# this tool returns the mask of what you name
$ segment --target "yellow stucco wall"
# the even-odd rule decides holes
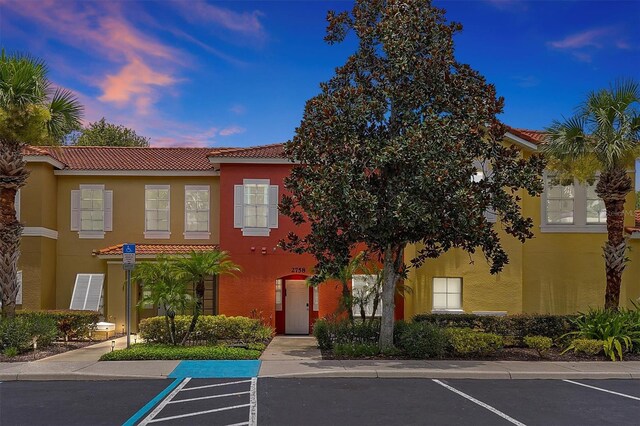
[[[462,295],[464,311],[469,313],[475,310],[539,313],[571,313],[603,305],[606,282],[602,247],[607,237],[607,233],[543,233],[540,228],[541,218],[541,198],[524,195],[522,203],[524,215],[532,218],[534,222],[534,238],[522,244],[511,237],[501,234],[510,262],[501,273],[494,276],[489,274],[487,264],[481,253],[471,256],[475,263],[471,265],[469,255],[460,250],[454,250],[434,260],[428,260],[419,269],[410,271],[408,283],[414,291],[405,296],[405,318],[409,319],[418,313],[432,312],[432,283],[434,277],[462,277],[463,285]],[[628,240],[631,248],[629,255],[630,261],[624,273],[620,299],[621,306],[631,306],[630,301],[640,298],[640,239],[632,239]],[[633,225],[633,209],[636,194],[630,193],[626,203],[625,225]],[[408,263],[415,255],[416,247],[409,247],[405,257]]]
[[[127,242],[154,244],[217,244],[219,240],[219,178],[215,176],[163,177],[133,176],[58,176],[58,205],[59,235],[58,242],[56,307],[68,309],[77,273],[106,273],[105,282],[105,314],[119,326],[124,322],[124,276],[121,264],[107,266],[107,260],[92,256],[92,251]],[[70,231],[71,213],[70,204],[71,191],[79,189],[81,184],[98,184],[105,185],[105,190],[113,190],[113,231],[105,232],[104,239],[80,239],[77,231]],[[184,199],[185,185],[210,185],[210,239],[184,239]],[[170,185],[170,239],[148,239],[144,237],[145,185]]]

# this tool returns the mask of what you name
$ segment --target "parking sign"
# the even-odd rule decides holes
[[[124,270],[133,270],[135,266],[136,244],[123,244],[122,250],[123,260],[123,266]]]

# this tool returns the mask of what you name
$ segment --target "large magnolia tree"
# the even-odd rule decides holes
[[[496,117],[503,109],[503,101],[481,74],[454,58],[453,36],[461,30],[461,24],[446,22],[445,11],[424,0],[357,0],[351,12],[329,13],[326,40],[331,44],[343,42],[351,33],[357,38],[357,49],[327,82],[321,84],[321,93],[307,101],[302,121],[293,139],[286,144],[286,155],[297,164],[285,183],[291,195],[283,197],[281,211],[299,224],[307,221],[312,229],[308,235],[291,234],[282,244],[287,250],[312,253],[317,260],[316,271],[318,277],[335,276],[348,262],[355,246],[364,242],[383,264],[381,347],[393,346],[394,294],[399,280],[406,276],[407,269],[454,248],[461,248],[469,252],[482,251],[495,274],[509,261],[495,225],[484,214],[489,209],[497,212],[502,230],[523,241],[532,236],[532,220],[522,216],[518,194],[523,187],[530,195],[538,195],[542,189],[541,174],[544,162],[536,155],[524,160],[516,148],[502,146],[505,129]],[[418,244],[418,255],[408,266],[404,260],[404,249],[409,244]],[[491,178],[471,179],[481,165]]]
[[[61,89],[54,89],[48,77],[48,70],[44,62],[28,56],[17,54],[5,54],[4,49],[0,55],[0,293],[2,304],[2,315],[12,317],[15,312],[15,302],[18,291],[17,282],[17,266],[22,226],[16,217],[15,198],[17,190],[25,184],[28,174],[23,156],[23,150],[26,145],[51,144],[60,143],[66,134],[79,128],[82,108],[75,97],[68,91]]]
[[[543,151],[550,157],[550,167],[558,172],[560,179],[577,179],[583,182],[594,179],[599,171],[599,176],[595,192],[605,203],[608,237],[603,248],[605,262],[606,284],[604,304],[606,309],[618,309],[619,303],[622,275],[627,262],[627,243],[624,235],[625,199],[634,187],[627,170],[635,168],[636,158],[640,156],[640,83],[632,80],[618,82],[609,88],[591,93],[579,108],[576,115],[563,121],[556,121],[547,129],[548,139]]]

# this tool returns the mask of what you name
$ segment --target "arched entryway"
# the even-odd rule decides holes
[[[319,294],[317,288],[309,287],[306,281],[307,276],[297,274],[282,277],[276,280],[275,284],[276,304],[275,308],[276,314],[276,332],[279,334],[306,335],[310,334],[313,322],[318,318]]]

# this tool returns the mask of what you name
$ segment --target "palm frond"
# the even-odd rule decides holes
[[[70,90],[58,88],[53,94],[49,108],[51,117],[47,124],[47,128],[50,135],[59,143],[65,135],[74,130],[78,130],[81,126],[81,121],[83,114],[83,108],[75,95]]]

